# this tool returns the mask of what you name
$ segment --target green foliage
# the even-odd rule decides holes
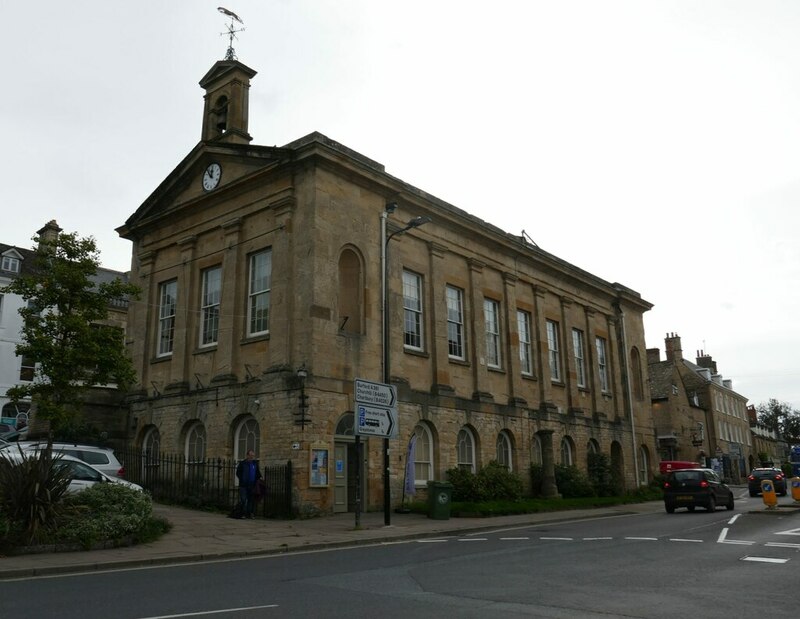
[[[30,455],[22,454],[20,449],[20,460],[0,456],[0,510],[6,520],[6,527],[23,533],[28,544],[38,540],[48,528],[54,526],[63,508],[61,500],[70,483],[69,470],[57,465],[59,458],[53,456],[51,450],[42,450]]]
[[[555,467],[555,476],[558,489],[563,498],[590,497],[596,496],[596,493],[586,474],[575,466],[567,466],[559,465]]]
[[[65,499],[65,516],[59,524],[59,541],[63,543],[78,543],[87,548],[100,542],[130,538],[145,527],[152,515],[152,501],[146,493],[128,488],[121,484],[103,483],[91,487]]]
[[[613,496],[618,494],[614,485],[614,480],[611,466],[609,456],[603,453],[590,453],[587,455],[588,469],[588,479],[597,496]]]
[[[530,464],[531,490],[531,496],[536,497],[541,496],[541,492],[543,477],[543,468],[541,464]]]
[[[111,282],[97,284],[91,279],[97,274],[99,259],[94,239],[61,233],[53,239],[34,238],[39,243],[34,264],[29,274],[22,275],[0,291],[20,295],[28,304],[19,311],[23,319],[22,340],[16,347],[16,355],[34,359],[37,364],[35,381],[15,385],[6,392],[15,401],[25,398],[35,398],[38,418],[50,421],[53,432],[76,417],[80,408],[80,395],[94,385],[115,384],[124,389],[136,379],[133,367],[125,353],[124,343],[120,329],[100,325],[108,316],[108,308],[113,301],[138,295],[138,288],[117,279]]]
[[[788,442],[792,443],[800,440],[800,411],[793,409],[789,403],[781,402],[775,399],[769,399],[767,403],[761,403],[756,408],[758,421],[778,433],[778,435]]]
[[[789,480],[794,477],[792,465],[790,462],[784,462],[781,466],[781,470],[782,470],[787,480],[787,486]]]
[[[476,474],[466,470],[458,468],[449,469],[446,473],[448,481],[453,485],[453,501],[486,501],[499,500],[514,501],[522,498],[523,486],[520,477],[495,461],[491,461]]]

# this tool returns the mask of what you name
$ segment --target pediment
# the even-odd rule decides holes
[[[255,174],[285,158],[286,150],[281,148],[257,146],[246,144],[229,144],[209,142],[200,142],[173,170],[117,231],[124,238],[130,238],[133,230],[141,226],[149,226],[161,219],[183,209],[192,207],[207,200],[216,199],[239,187]],[[204,185],[204,173],[215,163],[213,174],[208,176]]]

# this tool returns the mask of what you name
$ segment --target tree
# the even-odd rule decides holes
[[[791,443],[800,441],[800,411],[792,408],[790,404],[773,399],[771,399],[766,403],[761,403],[756,408],[758,421],[774,431],[783,439]]]
[[[111,301],[138,296],[138,288],[119,279],[105,283],[97,283],[92,279],[97,275],[99,256],[94,238],[79,238],[75,233],[51,235],[33,238],[38,244],[32,270],[16,279],[2,290],[21,296],[28,304],[19,311],[23,319],[22,340],[16,347],[16,355],[36,361],[36,372],[33,382],[15,385],[6,394],[14,401],[29,397],[35,402],[37,418],[50,422],[50,436],[71,425],[80,415],[82,394],[92,386],[114,384],[122,390],[134,382],[135,374],[131,361],[126,355],[121,330],[104,325]]]

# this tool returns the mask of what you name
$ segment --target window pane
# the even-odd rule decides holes
[[[250,263],[248,317],[248,335],[266,333],[269,329],[269,308],[271,285],[271,250],[266,250],[250,256]]]
[[[177,285],[177,281],[174,280],[160,285],[159,304],[158,347],[158,356],[173,353],[176,307]]]
[[[548,320],[546,324],[548,343],[548,357],[551,376],[552,381],[561,381],[558,329],[558,323]]]
[[[605,392],[609,390],[606,354],[606,339],[597,336],[596,341],[599,377],[601,390]]]
[[[490,367],[500,367],[500,343],[499,320],[499,306],[498,302],[488,299],[484,299],[484,313],[485,325],[487,365]]]
[[[463,312],[463,291],[448,285],[446,289],[447,313],[448,341],[448,352],[449,356],[460,359],[464,359],[464,335]]]
[[[584,335],[582,331],[575,329],[572,330],[573,339],[573,345],[576,368],[576,382],[579,387],[586,387],[586,382],[585,362],[584,353]]]
[[[528,375],[532,374],[532,354],[531,331],[531,322],[529,313],[521,310],[517,312],[519,347],[521,373]]]
[[[404,330],[404,346],[418,350],[422,350],[422,294],[421,277],[413,273],[404,270],[403,275]]]
[[[219,319],[221,288],[221,267],[214,267],[203,272],[203,286],[201,308],[201,345],[207,345],[216,343],[218,339]]]

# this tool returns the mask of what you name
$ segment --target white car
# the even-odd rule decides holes
[[[72,456],[61,453],[53,455],[59,466],[67,467],[70,471],[71,480],[67,490],[68,493],[75,493],[99,483],[107,483],[120,484],[138,491],[144,491],[141,486],[119,478],[111,476]],[[26,451],[22,452],[12,447],[0,451],[0,457],[12,463],[18,463],[29,457],[36,457],[33,453]]]
[[[54,442],[52,446],[53,452],[71,456],[84,462],[112,477],[123,478],[125,474],[124,466],[115,456],[113,449],[81,444]],[[27,451],[32,450],[36,451],[46,448],[47,443],[39,441],[33,442],[24,441],[19,443],[21,449]]]

